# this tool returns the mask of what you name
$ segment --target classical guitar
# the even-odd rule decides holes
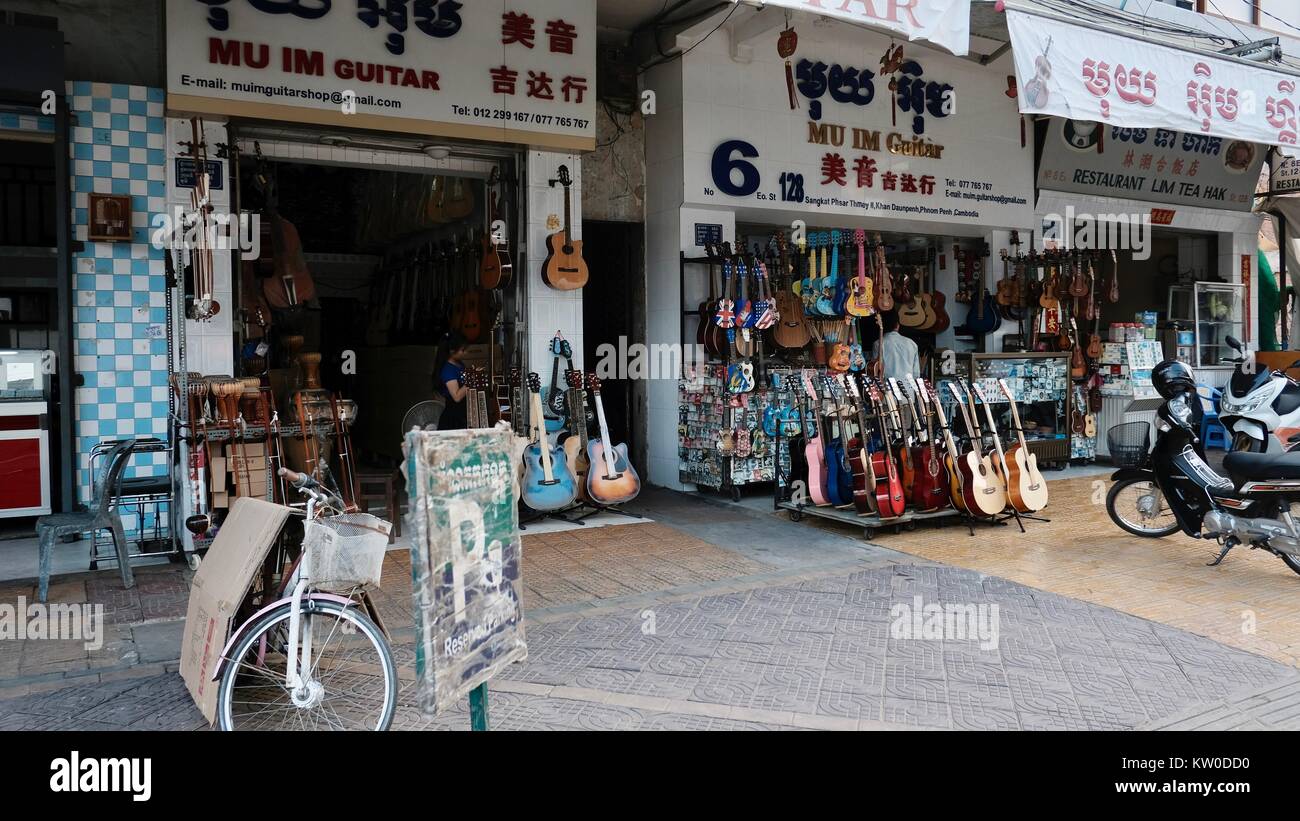
[[[959,467],[961,456],[947,419],[945,417],[940,396],[930,390],[924,380],[918,380],[918,387],[929,398],[936,418],[944,435],[947,452],[944,461],[948,477],[948,492],[953,506],[962,512],[968,512],[965,499],[964,476]]]
[[[901,479],[890,448],[890,439],[885,420],[885,411],[880,394],[874,382],[865,380],[866,384],[866,393],[870,396],[877,418],[881,447],[872,454],[872,469],[877,481],[874,493],[878,514],[881,519],[897,518],[905,511],[906,502]]]
[[[999,387],[1010,404],[1012,420],[1018,440],[1007,452],[1004,463],[1008,476],[1008,495],[1012,505],[1021,513],[1031,513],[1046,508],[1048,501],[1048,486],[1037,465],[1036,455],[1030,451],[1025,440],[1023,426],[1018,413],[1017,403],[1005,379],[998,379]]]
[[[618,505],[634,499],[640,492],[640,478],[628,458],[627,444],[623,443],[614,444],[610,438],[600,392],[600,382],[595,373],[588,373],[587,386],[595,406],[600,438],[588,441],[587,454],[590,465],[587,475],[587,493],[591,500],[602,506]]]
[[[571,290],[583,288],[588,281],[588,267],[582,255],[582,241],[572,239],[571,206],[570,190],[572,182],[567,166],[560,165],[557,173],[558,181],[564,187],[564,222],[561,230],[547,237],[547,256],[542,267],[542,278],[547,285],[558,290]]]
[[[510,260],[510,254],[504,236],[498,236],[493,227],[501,218],[498,198],[499,170],[495,167],[487,183],[489,193],[489,226],[481,238],[480,283],[482,288],[490,290],[508,286],[513,278],[513,266]]]
[[[956,463],[962,475],[962,487],[966,509],[971,515],[984,516],[993,516],[1001,512],[1006,506],[1006,493],[998,481],[989,458],[982,454],[982,436],[977,421],[967,409],[966,399],[956,379],[948,383],[967,428],[970,437],[969,448]]]
[[[801,377],[810,407],[808,415],[813,423],[814,436],[806,440],[804,450],[805,461],[808,466],[807,477],[807,492],[814,505],[825,506],[831,503],[828,493],[827,472],[823,451],[824,444],[818,395],[812,380],[815,371],[803,370]]]
[[[916,449],[915,458],[916,465],[911,500],[917,510],[923,512],[945,508],[950,503],[949,482],[938,452],[931,415],[927,410],[928,400],[923,381],[919,382],[909,373],[906,377],[913,389],[915,404],[920,417],[925,419],[925,444]]]
[[[543,418],[540,379],[536,373],[530,373],[528,379],[534,440],[524,451],[524,475],[521,485],[522,498],[528,507],[539,512],[555,511],[570,506],[576,497],[576,485],[565,460],[562,446],[550,446],[544,425],[538,424]]]
[[[586,416],[586,403],[583,373],[569,367],[565,372],[565,381],[568,388],[568,430],[561,442],[569,469],[575,480],[577,499],[587,501],[586,480],[589,466],[588,447],[589,443]]]

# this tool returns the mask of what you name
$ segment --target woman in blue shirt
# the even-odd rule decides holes
[[[467,428],[466,397],[468,393],[463,381],[464,368],[463,357],[468,353],[468,344],[463,335],[455,331],[449,331],[442,339],[435,362],[434,375],[434,387],[436,392],[445,398],[446,404],[438,423],[438,430],[458,430]]]

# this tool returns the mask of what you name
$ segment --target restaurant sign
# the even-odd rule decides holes
[[[255,117],[582,150],[594,148],[596,37],[595,0],[166,0],[168,110],[172,113]]]
[[[1254,143],[1162,128],[1125,128],[1092,122],[1054,118],[1050,122],[1037,178],[1040,188],[1112,197],[1230,210],[1249,210],[1267,148]]]

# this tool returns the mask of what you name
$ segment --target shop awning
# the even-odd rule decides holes
[[[1136,32],[1131,34],[1094,24],[1065,20],[1036,7],[1014,7],[1008,2],[1006,14],[1017,79],[1019,109],[1022,113],[1045,114],[1069,119],[1102,122],[1119,128],[1168,129],[1209,138],[1237,139],[1267,145],[1279,145],[1285,153],[1295,155],[1300,137],[1296,92],[1300,85],[1300,74],[1262,64],[1155,41]]]
[[[837,19],[902,35],[910,41],[923,40],[939,46],[958,56],[965,56],[969,50],[971,10],[971,0],[910,0],[904,3],[897,0],[731,0],[735,3],[761,7],[781,7]]]

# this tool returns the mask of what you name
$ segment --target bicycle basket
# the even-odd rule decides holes
[[[311,550],[310,580],[313,587],[329,591],[345,592],[352,588],[370,585],[379,586],[391,524],[367,513],[351,513],[305,522],[303,544],[304,550]]]
[[[1107,436],[1110,458],[1116,466],[1124,468],[1140,468],[1146,463],[1150,444],[1150,424],[1145,421],[1118,424],[1108,430]]]

